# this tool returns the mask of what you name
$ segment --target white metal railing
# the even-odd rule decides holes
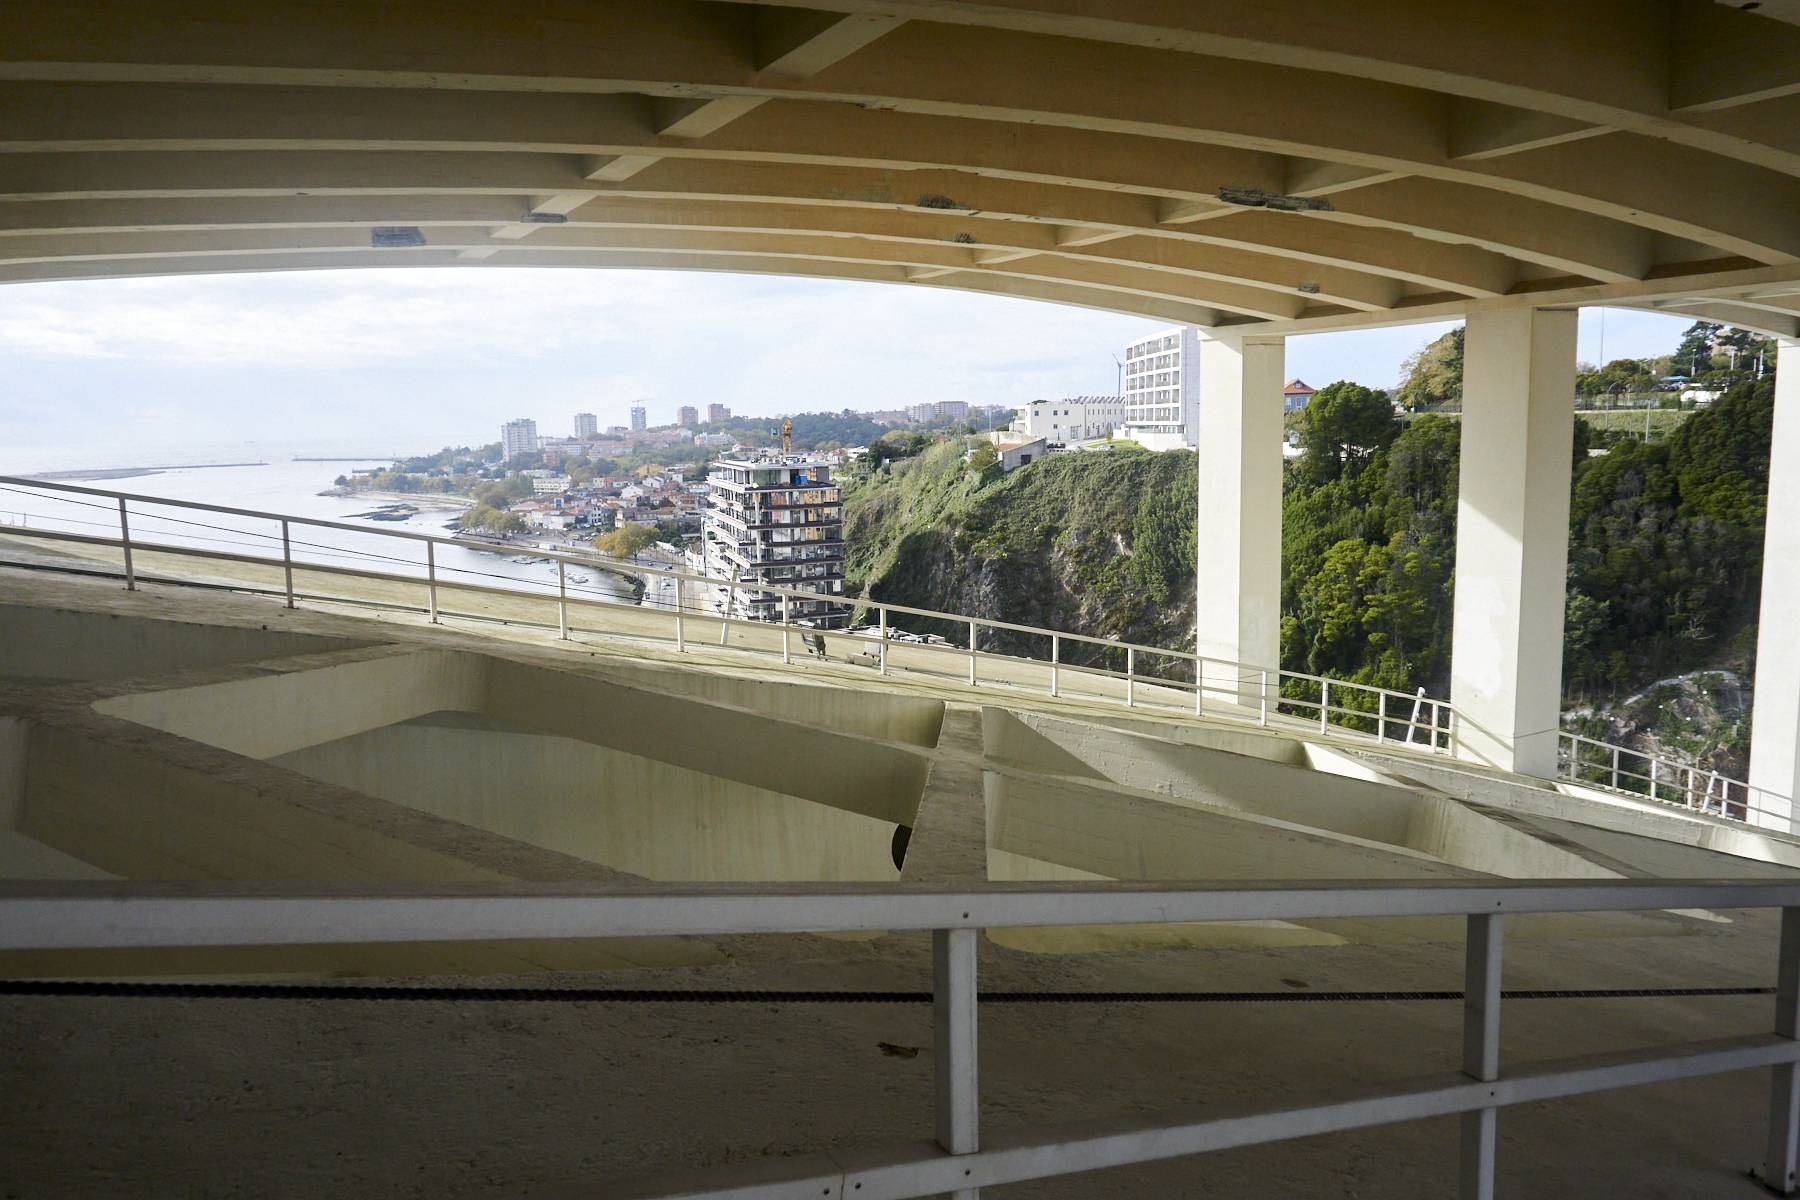
[[[1791,798],[1760,788],[1685,759],[1651,753],[1565,731],[1559,734],[1558,775],[1566,780],[1680,808],[1758,824],[1778,823],[1785,830],[1793,808]]]
[[[930,930],[933,944],[935,1146],[904,1145],[726,1167],[604,1189],[607,1196],[740,1200],[784,1196],[903,1198],[948,1194],[975,1199],[981,1189],[1429,1117],[1460,1116],[1460,1195],[1493,1196],[1497,1111],[1505,1106],[1746,1069],[1773,1067],[1763,1179],[1783,1195],[1793,1190],[1800,1139],[1800,882],[1593,880],[1552,882],[1431,880],[1402,883],[1241,883],[1228,886],[1106,883],[988,884],[971,887],[805,884],[591,886],[541,883],[412,884],[372,887],[118,882],[0,883],[0,950],[292,945]],[[1380,1085],[1357,1094],[1010,1130],[985,1144],[979,1127],[977,934],[992,928],[1269,920],[1382,919],[1454,915],[1466,919],[1461,1073]],[[1773,1031],[1502,1068],[1500,1045],[1504,922],[1510,913],[1780,908],[1781,914]]]
[[[531,554],[555,562],[558,579],[533,591],[501,576],[487,577],[512,586],[469,581],[477,572],[440,563],[437,547],[506,551],[507,545],[10,476],[0,476],[0,488],[66,499],[103,511],[103,519],[38,518],[34,527],[7,528],[8,534],[115,547],[122,553],[125,586],[135,590],[139,578],[134,551],[283,567],[282,598],[289,608],[308,598],[425,612],[434,623],[447,616],[481,619],[479,614],[452,611],[441,604],[440,590],[555,598],[559,637],[582,631],[570,615],[613,604],[567,578],[570,566],[676,581],[676,604],[635,610],[669,618],[676,650],[687,650],[694,620],[717,626],[721,646],[733,627],[777,631],[784,663],[807,650],[793,636],[815,632],[801,621],[746,621],[735,601],[725,613],[695,612],[682,595],[685,586],[774,595],[785,613],[794,603],[822,601],[874,617],[874,625],[830,634],[860,649],[853,657],[884,674],[905,669],[961,679],[971,686],[1041,686],[1051,697],[1064,695],[1146,709],[1314,728],[1322,734],[1445,753],[1455,752],[1458,733],[1456,714],[1447,701],[1416,694],[1111,639],[757,582],[741,584],[597,554],[530,549]],[[309,594],[295,587],[294,571],[422,585],[424,605]],[[293,535],[296,527],[347,531],[412,549],[408,557],[303,543]],[[147,540],[131,523],[145,516],[234,536],[189,539],[224,544],[232,549]],[[895,662],[892,643],[911,638],[895,618],[909,618],[960,633],[959,642],[906,640],[908,666]],[[159,507],[269,522],[269,532],[229,528],[159,515]],[[919,666],[924,654],[963,669],[943,672]],[[327,557],[359,563],[381,562],[387,570],[320,561]],[[1015,645],[1004,652],[992,644],[1001,634],[1010,634]],[[1088,661],[1070,662],[1068,648],[1081,647]],[[296,545],[311,552],[296,559]]]

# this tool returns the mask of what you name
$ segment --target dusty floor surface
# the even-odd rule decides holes
[[[720,1163],[930,1137],[931,1010],[922,1004],[385,1002],[11,997],[0,999],[0,1193],[8,1197],[606,1195],[609,1183],[680,1164]],[[1438,1001],[1202,1004],[984,1004],[981,1019],[982,1122],[985,1129],[1282,1098],[1454,1070],[1459,1052],[1460,1004]],[[1766,1073],[1748,1072],[1507,1110],[1500,1117],[1499,1189],[1508,1197],[1752,1197],[1763,1193],[1740,1174],[1759,1160],[1767,1100]],[[1411,1197],[1454,1195],[1458,1124],[1445,1118],[995,1190],[1004,1197]],[[1308,991],[1460,987],[1460,947],[1437,945],[1225,952],[1165,951],[1072,958],[1028,955],[983,944],[985,990],[1175,989]],[[1766,985],[1773,976],[1771,921],[1749,913],[1726,934],[1595,946],[1517,943],[1509,955],[1508,988]],[[1516,1000],[1505,1005],[1505,1063],[1767,1030],[1769,997]],[[923,989],[929,986],[925,939],[895,934],[828,960],[554,979],[602,986]]]

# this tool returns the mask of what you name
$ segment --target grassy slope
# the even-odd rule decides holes
[[[1191,453],[1152,454],[1138,451],[1056,455],[1000,478],[979,476],[962,462],[962,444],[945,442],[856,484],[845,495],[851,590],[898,603],[1176,648],[1192,644],[1195,523],[1195,460]]]

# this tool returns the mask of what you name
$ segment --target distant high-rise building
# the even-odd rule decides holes
[[[698,424],[698,411],[696,407],[685,405],[678,407],[677,424],[684,428],[692,428]]]
[[[591,438],[597,435],[598,428],[596,415],[592,413],[576,413],[574,419],[574,436],[579,439]]]
[[[645,406],[632,406],[630,410],[630,427],[633,432],[644,432],[647,427],[647,414]]]
[[[1155,451],[1194,446],[1198,423],[1197,411],[1199,387],[1198,336],[1194,327],[1173,327],[1130,344],[1125,351],[1123,381],[1125,421],[1118,434]]]
[[[505,459],[510,459],[521,454],[536,454],[539,450],[539,444],[535,421],[528,418],[521,418],[503,423],[501,440]]]
[[[726,422],[731,418],[731,411],[728,406],[716,403],[708,404],[708,422],[715,424]]]
[[[910,419],[917,423],[928,424],[939,421],[965,420],[969,414],[969,407],[966,401],[938,401],[912,405],[906,410]]]

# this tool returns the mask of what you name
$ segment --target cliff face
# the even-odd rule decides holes
[[[1751,697],[1745,674],[1722,668],[1695,671],[1660,680],[1635,694],[1608,705],[1576,708],[1564,713],[1565,729],[1644,752],[1698,764],[1702,769],[1739,779],[1747,777]],[[1643,771],[1642,763],[1625,762],[1627,769]]]
[[[1196,483],[1196,460],[1191,453],[1152,454],[1134,450],[1056,455],[1005,476],[965,464],[961,442],[934,446],[916,458],[892,464],[849,487],[846,494],[846,535],[851,547],[848,571],[852,592],[880,600],[1176,649],[1193,646]],[[1022,635],[995,633],[993,646],[1047,653],[1047,647],[1026,645]],[[942,633],[961,643],[967,632],[915,623],[921,631]],[[1068,661],[1094,661],[1070,648]]]

